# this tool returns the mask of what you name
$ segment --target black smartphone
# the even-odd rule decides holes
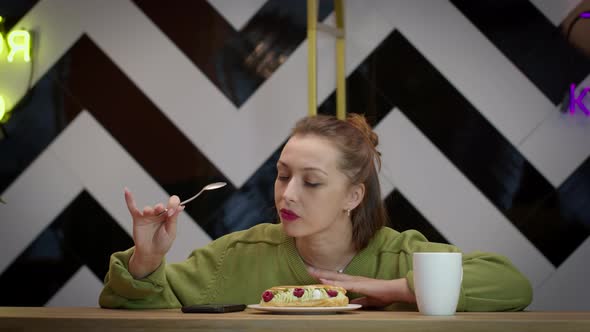
[[[241,311],[245,310],[246,306],[245,304],[197,304],[184,306],[181,309],[183,313],[224,313]]]

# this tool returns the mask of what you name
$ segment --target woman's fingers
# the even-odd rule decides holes
[[[372,297],[360,297],[362,298],[357,298],[350,301],[351,304],[359,304],[366,308],[374,307],[378,308],[382,308],[390,304],[392,304],[391,303],[378,298]]]
[[[150,216],[154,214],[154,210],[153,208],[149,206],[145,206],[143,209],[143,216]]]
[[[324,284],[332,285],[342,287],[350,291],[360,293],[359,288],[363,283],[363,277],[353,276],[347,274],[326,270],[310,267],[308,267],[308,272],[314,277]]]
[[[176,214],[180,201],[179,197],[175,195],[174,195],[169,198],[169,199],[167,207],[168,212],[168,216],[171,217],[175,214]]]
[[[352,300],[350,303],[356,304],[360,304],[364,307],[382,307],[388,305],[397,300],[391,292],[390,286],[386,280],[374,279],[362,277],[354,277],[354,279],[345,281],[340,280],[319,279],[324,284],[332,285],[342,287],[348,291],[364,295],[363,297]]]
[[[320,278],[319,280],[324,284],[329,284],[342,287],[349,291],[365,295],[372,301],[375,298],[380,298],[386,296],[390,296],[391,288],[391,280],[374,279],[358,276],[348,276],[348,278],[344,280],[337,280]]]
[[[157,204],[154,208],[154,213],[155,215],[159,215],[161,213],[165,211],[165,208],[162,203]]]
[[[347,274],[326,270],[321,269],[312,267],[307,267],[308,272],[309,274],[317,279],[319,279],[324,278],[322,279],[339,280],[344,281],[354,279],[352,278],[356,278]]]
[[[412,296],[404,296],[404,285],[407,289],[407,281],[403,279],[388,280],[371,278],[360,276],[353,276],[315,268],[307,267],[309,274],[317,279],[323,284],[341,287],[351,292],[365,295],[350,302],[360,304],[366,307],[381,307],[386,306],[394,302],[415,302]]]
[[[151,217],[158,216],[164,212],[168,214],[160,220],[164,221],[166,216],[169,222],[171,218],[175,220],[178,215],[185,207],[179,208],[180,201],[178,195],[171,196],[168,202],[167,208],[161,203],[159,203],[154,206],[145,206],[142,211],[138,209],[132,194],[127,187],[125,190],[125,198],[127,206],[134,220],[141,217]]]
[[[138,209],[135,203],[133,196],[129,190],[129,189],[125,187],[124,190],[125,196],[125,200],[129,211],[133,218],[141,215],[141,213]]]
[[[371,288],[367,287],[367,283],[371,281],[367,280],[337,280],[320,278],[319,280],[323,284],[336,286],[344,288],[348,291],[362,294],[367,295],[372,295]]]
[[[175,235],[176,233],[176,227],[178,215],[184,210],[184,206],[179,206],[175,211],[173,215],[169,217],[168,217],[167,221],[165,225],[166,231],[168,234]]]
[[[361,298],[357,298],[350,301],[351,304],[359,304],[363,306],[364,307],[368,307],[372,306],[372,304],[370,300],[366,297],[359,297]]]

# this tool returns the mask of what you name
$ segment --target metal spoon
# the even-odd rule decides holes
[[[179,207],[180,206],[184,205],[195,199],[202,193],[205,191],[209,190],[213,190],[226,186],[227,183],[223,182],[216,182],[207,185],[200,190],[197,194],[179,203]],[[165,209],[165,210],[158,214],[157,216],[161,216],[162,215],[168,211],[168,209]]]

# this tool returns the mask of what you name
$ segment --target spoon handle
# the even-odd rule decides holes
[[[182,206],[198,197],[204,190],[203,188],[202,190],[192,197],[184,201],[179,203],[179,206]],[[156,217],[160,217],[161,216],[169,210],[166,207],[163,211],[156,215]]]
[[[226,185],[226,183],[224,182],[215,182],[217,183],[212,183],[204,187],[195,195],[179,203],[179,206],[183,206],[195,199],[202,193],[206,190],[212,190],[220,188]],[[155,216],[158,217],[162,215],[166,212],[168,211],[167,207],[165,210]]]
[[[186,200],[179,203],[180,206],[184,205],[189,202],[197,198],[204,190],[203,188],[202,190],[195,195],[187,199]]]

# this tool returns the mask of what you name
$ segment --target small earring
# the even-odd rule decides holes
[[[347,212],[347,216],[349,216],[350,218],[351,210],[352,209],[347,209],[346,212]]]

